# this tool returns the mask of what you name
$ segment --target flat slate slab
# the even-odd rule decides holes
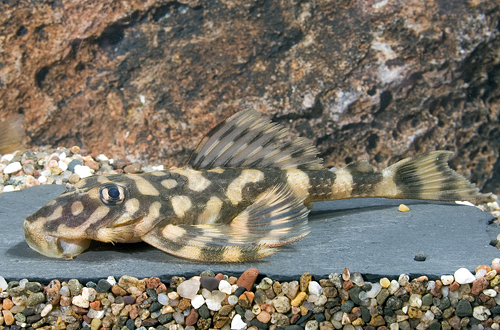
[[[46,281],[55,278],[63,280],[74,278],[82,280],[94,280],[109,276],[131,275],[140,278],[155,276],[165,279],[173,275],[192,276],[208,269],[230,275],[237,275],[251,267],[257,267],[262,274],[282,281],[309,272],[319,278],[334,272],[340,272],[347,266],[352,272],[359,271],[368,279],[381,276],[398,277],[402,272],[414,276],[423,274],[433,277],[452,273],[461,266],[472,270],[480,264],[490,264],[493,258],[500,257],[500,251],[488,243],[500,231],[491,225],[492,216],[473,207],[453,203],[379,199],[357,199],[317,203],[309,216],[311,233],[300,241],[284,247],[276,254],[258,261],[234,264],[209,264],[177,258],[142,243],[116,245],[99,243],[91,245],[91,250],[70,261],[47,258],[30,249],[24,240],[22,225],[24,218],[62,192],[64,186],[47,185],[30,188],[22,191],[0,194],[0,275],[8,279],[28,278],[33,280]],[[414,255],[422,250],[428,258],[424,261],[414,261]],[[411,211],[405,213],[399,212],[397,208],[402,201],[409,206]]]

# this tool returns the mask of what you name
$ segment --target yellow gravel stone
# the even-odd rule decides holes
[[[388,278],[384,277],[385,278],[381,278],[379,282],[382,287],[384,288],[388,288],[390,285],[390,280]]]
[[[305,292],[301,292],[291,301],[291,305],[295,307],[297,307],[301,305],[303,301],[307,299],[308,297],[308,296]]]
[[[359,317],[353,321],[352,324],[354,326],[360,326],[364,325],[364,322],[362,318],[360,317]]]
[[[403,212],[408,212],[410,210],[408,206],[404,204],[400,204],[398,208],[398,211]]]
[[[101,327],[102,323],[103,322],[99,319],[95,318],[93,320],[92,318],[91,325],[91,330],[97,330]]]

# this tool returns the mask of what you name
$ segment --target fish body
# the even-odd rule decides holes
[[[439,151],[405,159],[377,173],[367,161],[354,162],[337,171],[324,169],[315,149],[301,137],[286,143],[281,142],[287,133],[286,129],[263,118],[254,110],[245,110],[234,115],[211,130],[198,146],[185,167],[142,174],[118,174],[95,176],[83,179],[29,217],[24,222],[25,237],[30,247],[42,254],[51,257],[70,259],[86,250],[91,240],[126,243],[144,241],[168,253],[185,258],[214,262],[236,262],[261,258],[277,252],[277,247],[302,239],[309,231],[307,221],[309,209],[305,206],[312,202],[362,197],[377,197],[446,200],[472,199],[483,196],[474,185],[448,167],[447,162],[451,152]]]

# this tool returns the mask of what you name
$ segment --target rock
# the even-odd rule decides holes
[[[244,322],[239,314],[236,314],[232,320],[231,323],[231,329],[234,330],[239,330],[244,328],[247,326],[245,322]]]
[[[196,296],[200,287],[200,280],[197,278],[192,278],[181,283],[177,288],[177,292],[180,296],[185,298],[192,299]]]
[[[469,301],[465,300],[460,300],[457,305],[456,310],[455,312],[457,316],[461,317],[465,317],[472,316],[472,311],[473,313],[472,307]]]
[[[301,291],[305,292],[308,288],[309,284],[312,279],[312,277],[311,273],[304,273],[300,278],[300,282],[299,280],[300,286],[300,291]]]
[[[455,272],[454,277],[456,282],[459,284],[466,284],[474,282],[476,279],[475,277],[468,269],[464,268],[460,268],[456,271]]]
[[[318,282],[314,281],[310,281],[308,285],[308,290],[309,294],[314,295],[318,295],[318,296],[323,293],[323,290],[321,286]]]
[[[228,281],[224,280],[221,280],[219,283],[218,287],[219,291],[224,292],[226,294],[230,295],[232,290],[232,288]]]
[[[259,273],[258,269],[254,268],[250,268],[252,269],[248,269],[244,272],[242,274],[238,279],[237,284],[239,286],[244,286],[247,291],[251,291]]]
[[[200,279],[201,285],[204,289],[205,288],[210,291],[217,289],[220,281],[214,277],[202,276],[201,277],[201,281]]]
[[[205,302],[205,300],[203,296],[201,295],[196,295],[191,301],[191,305],[196,309],[200,308]],[[167,303],[168,305],[168,301],[167,299]]]
[[[486,278],[482,277],[481,278],[474,280],[472,286],[471,293],[477,296],[478,295],[489,286],[489,282]]]
[[[286,313],[290,310],[291,306],[290,301],[286,296],[278,296],[272,300],[273,305],[277,312],[280,313]]]
[[[13,162],[9,164],[3,169],[3,173],[6,174],[10,174],[15,173],[21,170],[22,168],[22,166],[20,162]]]
[[[491,311],[487,308],[484,306],[477,306],[475,307],[474,308],[472,314],[473,317],[480,321],[486,321],[489,317],[491,315]]]
[[[199,316],[198,312],[193,307],[189,313],[186,318],[185,323],[188,326],[193,326],[197,323]]]
[[[270,321],[271,317],[271,315],[266,311],[262,311],[257,315],[257,319],[261,322],[264,323],[268,323]]]

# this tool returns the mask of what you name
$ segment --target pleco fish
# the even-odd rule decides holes
[[[212,262],[238,262],[266,257],[276,252],[278,247],[299,240],[308,234],[308,209],[305,205],[311,202],[363,197],[374,197],[443,200],[467,200],[485,196],[471,183],[448,167],[447,160],[452,153],[448,151],[437,151],[402,160],[380,172],[375,172],[367,161],[358,161],[334,172],[323,168],[316,149],[301,137],[285,143],[283,139],[289,132],[282,126],[272,123],[253,110],[244,110],[227,119],[211,130],[198,146],[184,168],[140,174],[121,174],[94,176],[80,181],[25,220],[24,227],[26,240],[31,248],[48,257],[70,259],[86,250],[91,240],[122,243],[144,241],[159,249],[179,257]]]

